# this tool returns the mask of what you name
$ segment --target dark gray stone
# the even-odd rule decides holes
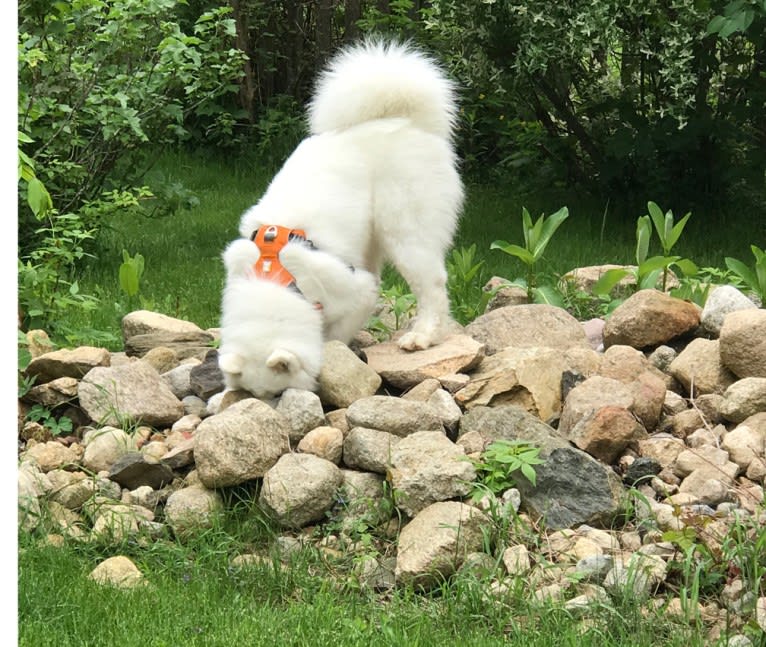
[[[129,452],[117,460],[109,470],[109,478],[123,487],[133,490],[141,486],[148,486],[155,490],[171,483],[174,477],[172,470],[167,466],[154,459],[139,452]]]
[[[208,351],[202,363],[194,367],[190,373],[190,385],[193,392],[199,397],[204,400],[208,400],[211,396],[224,390],[225,387],[223,374],[220,369],[218,363],[218,351],[215,349]]]

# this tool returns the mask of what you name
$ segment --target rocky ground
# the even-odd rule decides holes
[[[358,574],[363,585],[380,589],[411,584],[425,589],[463,568],[488,573],[488,596],[502,596],[512,578],[524,576],[534,597],[559,601],[572,610],[607,602],[618,591],[649,597],[672,613],[703,619],[713,640],[727,627],[742,628],[738,644],[747,645],[753,628],[766,630],[764,583],[754,585],[737,567],[733,539],[764,543],[764,480],[766,476],[766,312],[730,286],[714,289],[704,309],[653,290],[641,290],[624,302],[607,321],[579,322],[563,310],[547,305],[504,305],[496,298],[495,307],[437,347],[409,354],[360,333],[353,350],[335,341],[327,344],[318,393],[288,390],[276,402],[262,402],[243,392],[224,392],[213,343],[218,332],[142,310],[123,318],[124,353],[89,347],[51,351],[42,330],[27,334],[33,358],[24,373],[35,382],[19,403],[19,525],[29,531],[50,518],[56,527],[50,541],[122,539],[127,534],[160,537],[170,532],[180,539],[210,525],[228,487],[257,483],[257,505],[285,530],[278,542],[283,551],[316,539],[328,551],[369,551]],[[514,473],[515,487],[497,493],[477,486],[476,460],[496,440],[523,441],[540,449],[535,482]],[[672,585],[683,548],[691,543],[728,573],[716,595],[687,609]],[[128,585],[145,579],[126,557],[115,557],[100,565],[92,577]],[[25,415],[35,403],[75,421],[76,432],[63,438]],[[353,532],[360,524],[391,540],[376,552],[358,544]],[[241,554],[240,564],[259,557]]]

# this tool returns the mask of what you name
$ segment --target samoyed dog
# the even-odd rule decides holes
[[[288,388],[316,390],[325,340],[349,342],[368,320],[377,302],[380,273],[385,262],[390,262],[407,282],[417,301],[417,317],[397,344],[407,351],[422,350],[440,341],[452,325],[446,288],[445,255],[451,244],[464,196],[452,140],[456,114],[455,88],[435,62],[409,45],[370,39],[340,52],[320,76],[308,112],[310,136],[303,140],[271,182],[261,200],[242,215],[238,232],[243,236],[229,244],[223,255],[227,281],[223,292],[219,362],[228,389],[244,389],[261,398],[272,398]]]

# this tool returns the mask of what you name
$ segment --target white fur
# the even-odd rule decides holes
[[[342,52],[319,79],[309,118],[313,135],[303,141],[274,178],[260,201],[242,215],[239,231],[243,238],[231,243],[224,254],[227,277],[222,308],[220,363],[228,388],[245,388],[260,397],[269,397],[289,387],[314,389],[320,368],[322,341],[335,338],[347,343],[369,318],[377,299],[379,274],[385,261],[390,261],[407,281],[418,302],[418,315],[411,330],[401,338],[398,345],[407,350],[423,349],[439,341],[450,326],[444,258],[452,240],[464,194],[450,137],[456,111],[452,85],[430,59],[407,46],[371,41]],[[260,254],[249,238],[262,223],[304,229],[317,249],[296,241],[288,244],[280,254],[281,263],[292,273],[302,294],[252,276],[252,267]]]

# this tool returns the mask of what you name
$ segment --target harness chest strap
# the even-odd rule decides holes
[[[253,270],[256,277],[274,282],[281,286],[293,288],[300,293],[294,277],[280,261],[279,254],[287,243],[296,240],[309,242],[303,229],[292,229],[277,225],[263,225],[254,231],[251,237],[252,241],[258,246],[260,254],[259,258],[253,266]],[[314,308],[322,309],[321,303],[315,303]]]

